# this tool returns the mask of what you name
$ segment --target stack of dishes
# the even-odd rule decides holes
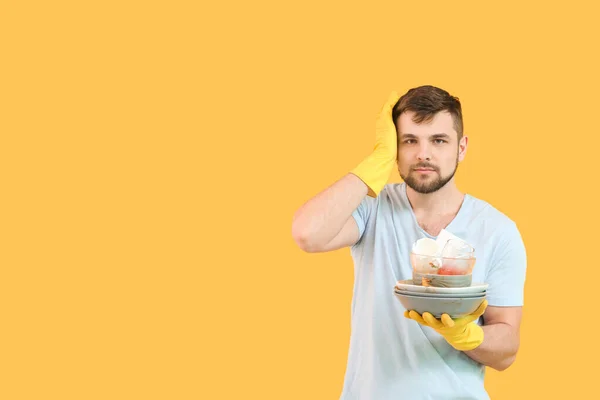
[[[417,285],[413,283],[413,279],[398,281],[394,288],[394,294],[406,310],[413,310],[421,314],[428,312],[437,318],[441,318],[442,314],[447,314],[452,318],[459,318],[475,312],[486,296],[486,291],[489,284],[483,283],[471,283],[471,285],[462,287],[441,287]]]

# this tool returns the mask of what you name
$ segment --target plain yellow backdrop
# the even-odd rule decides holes
[[[375,117],[391,90],[402,92],[422,84],[438,85],[462,99],[469,149],[456,177],[461,190],[488,201],[517,222],[529,253],[521,350],[515,364],[505,372],[487,371],[486,386],[493,399],[590,398],[597,393],[598,263],[597,259],[599,126],[598,9],[589,2],[340,2],[179,2],[33,2],[3,2],[0,14],[0,92],[1,260],[0,399],[337,399],[341,391],[349,339],[352,263],[348,249],[325,254],[307,254],[298,249],[291,236],[292,214],[303,202],[347,173],[373,149]],[[389,181],[400,181],[396,171]]]

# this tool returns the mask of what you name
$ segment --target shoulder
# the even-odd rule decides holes
[[[517,223],[503,212],[485,200],[481,199],[467,193],[466,198],[469,203],[470,210],[469,214],[471,219],[481,221],[485,223],[494,225],[497,229],[504,230],[511,230],[516,229]]]
[[[469,221],[476,230],[478,234],[485,238],[494,250],[494,253],[501,253],[510,249],[518,249],[520,252],[524,246],[523,239],[516,222],[503,212],[486,201],[469,195],[469,199],[471,210],[468,214],[471,221]]]

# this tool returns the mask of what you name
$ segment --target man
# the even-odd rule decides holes
[[[309,252],[325,252],[350,246],[355,268],[355,279],[351,311],[352,331],[343,390],[341,396],[342,400],[443,399],[489,399],[484,387],[485,365],[501,372],[514,362],[519,346],[519,332],[526,266],[526,253],[520,234],[514,222],[485,201],[460,192],[455,183],[454,175],[467,150],[468,138],[463,135],[462,109],[459,100],[440,88],[423,86],[409,90],[402,98],[393,93],[379,115],[376,126],[376,144],[372,153],[348,174],[305,203],[295,214],[292,229],[293,237],[302,250]],[[405,310],[392,293],[397,280],[410,279],[412,272],[409,256],[412,244],[421,237],[435,238],[443,228],[475,247],[476,262],[472,281],[489,283],[486,300],[474,314],[460,319],[435,319],[428,312],[421,315],[411,310]],[[386,184],[396,161],[403,184]]]

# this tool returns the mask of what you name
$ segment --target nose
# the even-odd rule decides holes
[[[428,143],[421,142],[419,145],[418,154],[417,152],[417,157],[419,161],[430,161],[431,159],[431,151],[430,147]]]

